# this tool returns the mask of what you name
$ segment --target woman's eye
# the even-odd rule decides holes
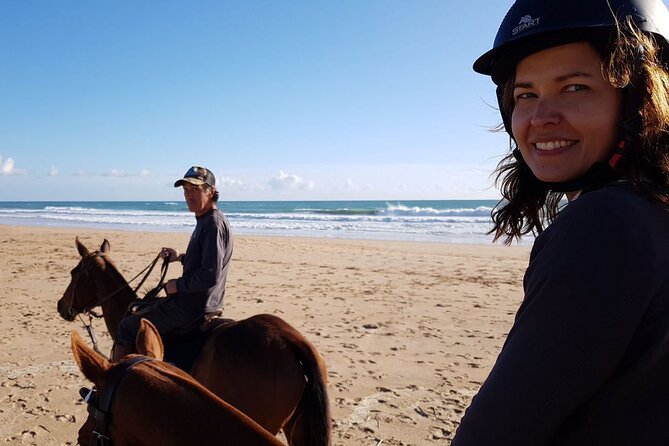
[[[586,90],[588,87],[584,85],[578,84],[572,84],[574,85],[569,85],[563,90],[566,92],[572,92]]]
[[[516,102],[520,100],[527,99],[535,98],[537,96],[533,93],[529,92],[522,92],[524,93],[519,93],[515,95],[515,98]]]

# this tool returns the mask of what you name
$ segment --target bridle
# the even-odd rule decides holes
[[[108,429],[111,417],[111,406],[115,392],[121,381],[128,371],[138,364],[156,359],[145,356],[136,356],[128,360],[122,362],[110,370],[108,382],[100,399],[95,387],[90,389],[84,388],[80,388],[80,394],[86,403],[88,412],[95,419],[95,425],[89,442],[89,446],[108,446],[113,444]]]
[[[97,251],[96,252],[82,259],[73,271],[72,288],[70,295],[69,304],[67,311],[68,315],[73,317],[81,313],[91,313],[97,317],[102,317],[91,311],[93,307],[102,305],[128,286],[142,274],[146,271],[145,275],[133,291],[136,294],[147,278],[160,258],[159,254],[151,263],[125,284],[121,286],[92,305],[87,308],[80,308],[75,305],[76,297],[76,290],[81,280],[89,275],[91,269],[93,264],[87,260],[97,257],[105,259],[105,254],[101,252]],[[164,265],[162,269],[166,269]]]
[[[93,262],[89,261],[95,258],[105,258],[105,254],[97,250],[91,255],[82,258],[78,265],[72,270],[72,286],[68,303],[67,314],[73,318],[78,317],[86,329],[88,334],[92,341],[94,350],[98,353],[106,357],[98,348],[97,339],[93,328],[92,321],[93,317],[98,318],[102,318],[104,314],[99,314],[91,309],[105,303],[115,296],[121,291],[130,286],[128,285],[144,273],[146,274],[133,290],[135,295],[151,273],[160,258],[160,254],[148,265],[135,276],[124,284],[87,308],[76,306],[76,290],[84,278],[88,277],[93,266]],[[154,297],[165,286],[164,282],[169,262],[166,258],[161,268],[161,278],[158,286],[148,293]],[[81,316],[82,313],[88,316],[89,321],[87,325]]]

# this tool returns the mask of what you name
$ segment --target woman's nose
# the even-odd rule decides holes
[[[562,118],[561,113],[554,100],[546,98],[542,98],[537,101],[531,117],[531,125],[536,126],[541,126],[549,124],[556,124],[560,122]]]

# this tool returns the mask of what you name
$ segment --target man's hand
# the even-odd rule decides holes
[[[160,257],[164,259],[169,259],[169,262],[173,262],[177,260],[179,260],[179,253],[176,249],[163,247],[160,253]]]
[[[171,279],[166,282],[165,286],[165,290],[168,295],[177,293],[177,280],[175,279]]]

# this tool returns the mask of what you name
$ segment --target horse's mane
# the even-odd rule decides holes
[[[224,428],[224,435],[230,435],[233,444],[254,445],[282,444],[273,435],[244,413],[218,397],[185,372],[168,363],[156,360],[141,362],[127,372],[131,381],[127,389],[137,395],[145,395],[139,402],[130,398],[121,399],[123,406],[116,407],[124,415],[114,418],[118,428],[117,435],[126,435],[129,439],[144,438],[147,432],[153,432],[159,424],[155,421],[160,417],[171,428],[161,430],[159,441],[149,443],[141,442],[136,444],[214,444],[218,444],[219,439],[213,438],[208,428],[220,426]],[[181,422],[186,422],[182,429],[177,424]],[[134,358],[143,358],[134,354]],[[124,393],[126,397],[132,394]]]
[[[109,268],[119,281],[124,282],[130,287],[130,283],[127,280],[118,269],[115,264],[113,260],[106,254],[99,251],[95,251],[95,256],[102,258]],[[146,286],[141,290],[139,290],[144,298],[145,296],[155,289],[151,287]]]
[[[213,393],[185,372],[173,365],[160,361],[150,361],[140,364],[149,368],[166,379],[176,383],[182,388],[186,388],[193,393],[200,393],[204,394],[209,398],[215,401],[220,400]]]
[[[96,251],[90,256],[93,257],[102,259],[106,266],[106,269],[109,269],[114,276],[121,282],[125,282],[129,288],[130,286],[127,280],[118,269],[115,264],[113,260],[106,254],[100,251]]]

